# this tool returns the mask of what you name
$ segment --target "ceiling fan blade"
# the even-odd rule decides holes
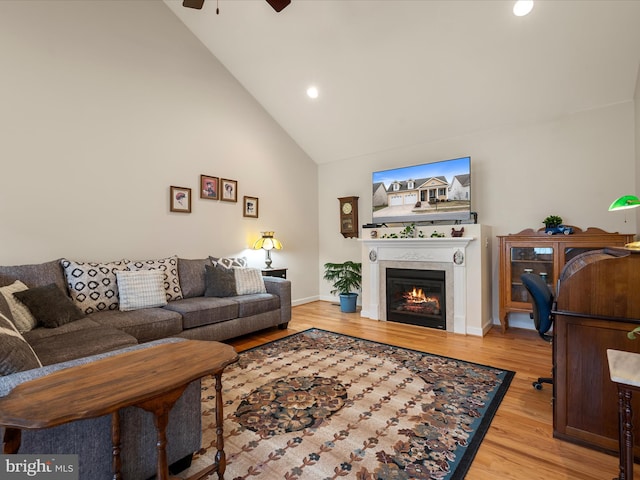
[[[285,7],[291,3],[291,0],[266,0],[272,7],[276,12],[278,12],[282,11]]]
[[[185,7],[197,9],[201,9],[203,8],[204,0],[183,0],[183,6]]]

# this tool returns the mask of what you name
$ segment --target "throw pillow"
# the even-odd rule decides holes
[[[213,266],[205,265],[205,287],[204,297],[227,297],[236,295],[235,280],[235,275],[233,269],[229,269],[219,265]]]
[[[164,287],[166,292],[167,302],[182,299],[183,297],[178,275],[178,263],[177,256],[173,256],[166,258],[153,260],[135,261],[128,264],[129,270],[161,270],[164,274]]]
[[[164,272],[157,270],[143,270],[139,271],[116,271],[116,275],[119,293],[119,307],[121,311],[130,311],[144,308],[159,307],[167,304],[167,300],[164,285]]]
[[[14,293],[28,290],[28,287],[18,279],[13,284],[0,288],[0,292],[4,297],[8,305],[16,327],[19,332],[23,333],[31,330],[38,324],[36,319],[25,305],[16,298],[14,297]]]
[[[261,271],[255,268],[234,268],[236,287],[236,291],[237,295],[255,294],[262,293],[266,293],[266,289]]]
[[[85,314],[90,314],[98,311],[118,309],[118,290],[115,272],[127,270],[128,260],[124,260],[106,263],[84,262],[78,262],[62,259],[61,261],[65,274],[71,298]]]
[[[4,315],[0,313],[0,377],[21,371],[43,367],[34,351],[18,331],[12,322]]]
[[[226,268],[241,267],[247,267],[247,257],[208,257],[214,266],[219,265]]]
[[[48,328],[54,328],[85,317],[84,313],[80,310],[66,294],[54,283],[45,286],[37,287],[14,293],[13,295],[24,304],[39,323]]]

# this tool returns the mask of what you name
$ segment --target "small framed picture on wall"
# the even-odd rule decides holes
[[[187,213],[191,213],[191,189],[183,187],[171,186],[170,189],[170,211],[173,212]]]
[[[205,175],[200,175],[200,198],[206,199],[217,200],[219,199],[219,178]]]
[[[244,207],[243,212],[243,216],[246,217],[258,218],[258,210],[259,200],[257,197],[243,196],[243,203]]]
[[[223,201],[236,202],[238,201],[237,192],[237,181],[233,180],[225,179],[220,179],[220,199]]]

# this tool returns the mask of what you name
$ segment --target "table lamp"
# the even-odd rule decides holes
[[[640,200],[638,197],[631,195],[625,195],[618,198],[610,205],[608,210],[612,211],[632,208],[640,206]]]
[[[253,249],[259,250],[260,249],[265,249],[265,257],[266,269],[272,269],[271,249],[275,249],[279,250],[283,248],[282,243],[274,237],[274,231],[266,231],[261,233],[261,237],[253,245]]]
[[[640,200],[637,196],[629,195],[625,195],[615,200],[610,206],[608,210],[613,211],[634,208],[640,206]],[[625,247],[630,249],[639,250],[640,248],[640,241],[625,244]]]

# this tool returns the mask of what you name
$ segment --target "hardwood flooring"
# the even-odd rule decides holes
[[[467,336],[392,322],[381,322],[363,318],[358,314],[342,314],[336,304],[318,301],[293,308],[292,320],[287,330],[270,329],[229,341],[240,351],[310,328],[319,328],[353,336],[515,371],[516,374],[466,477],[470,480],[491,480],[502,479],[534,480],[541,479],[610,480],[618,474],[618,457],[552,438],[552,387],[546,384],[541,391],[534,390],[531,383],[540,376],[550,376],[552,362],[550,345],[541,340],[535,331],[511,329],[504,335],[496,326],[484,337]]]

